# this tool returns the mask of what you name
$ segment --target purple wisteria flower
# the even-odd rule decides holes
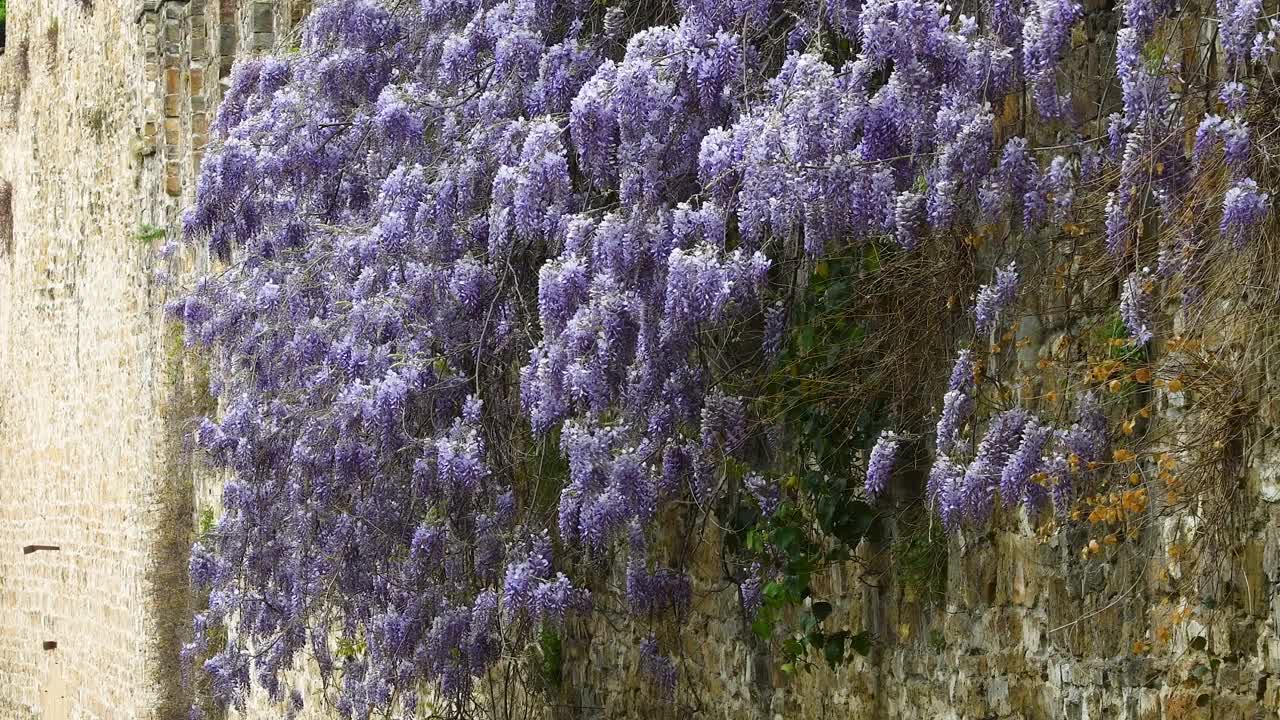
[[[919,193],[911,192],[903,192],[896,198],[894,213],[896,232],[896,240],[899,246],[906,250],[914,250],[919,244],[921,240],[921,233],[925,220],[925,197]]]
[[[1130,335],[1138,345],[1144,345],[1152,339],[1152,315],[1154,307],[1154,281],[1149,272],[1144,271],[1131,273],[1125,280],[1120,303],[1120,314]]]
[[[1270,197],[1268,193],[1261,192],[1256,182],[1249,177],[1241,180],[1228,190],[1224,196],[1221,225],[1222,235],[1233,243],[1237,250],[1242,249],[1247,244],[1251,233],[1262,221],[1270,209]]]
[[[1085,392],[1079,397],[1074,421],[1070,428],[1060,434],[1062,444],[1066,451],[1071,454],[1086,468],[1091,463],[1103,460],[1107,454],[1108,438],[1108,421],[1102,406],[1094,392]]]
[[[990,422],[986,433],[980,442],[973,459],[965,469],[962,486],[958,490],[959,496],[951,501],[962,516],[974,521],[981,521],[990,514],[1006,465],[1022,443],[1024,431],[1031,419],[1026,412],[1017,407],[998,414]]]
[[[888,485],[902,440],[898,434],[890,430],[884,430],[878,437],[869,455],[864,486],[868,500],[874,503],[881,497]]]
[[[782,348],[786,332],[787,309],[781,301],[777,301],[768,307],[765,312],[762,348],[767,360],[772,361],[778,356]]]
[[[1224,121],[1219,115],[1209,114],[1200,121],[1195,137],[1193,152],[1193,159],[1197,165],[1202,164],[1216,147]]]
[[[975,391],[974,364],[971,351],[966,349],[960,351],[953,365],[946,394],[944,395],[942,411],[936,427],[935,443],[937,452],[941,454],[949,453],[954,446],[961,428],[973,411],[975,403]]]
[[[652,682],[662,698],[669,702],[674,700],[675,696],[677,679],[677,669],[671,658],[661,653],[655,637],[650,636],[640,643],[640,669]]]
[[[206,669],[217,702],[243,706],[253,683],[284,703],[294,657],[310,652],[345,717],[418,712],[416,688],[460,709],[501,657],[521,657],[548,627],[591,608],[590,576],[628,542],[625,608],[639,621],[688,621],[692,578],[643,540],[664,533],[674,504],[714,507],[734,485],[722,481],[725,461],[744,464],[744,488],[769,515],[782,497],[763,456],[787,430],[756,415],[758,405],[734,393],[774,367],[797,308],[793,269],[895,243],[883,262],[932,263],[940,249],[923,243],[991,222],[1028,235],[1069,221],[1078,197],[1107,191],[1106,248],[1115,267],[1129,267],[1143,213],[1153,210],[1180,236],[1163,244],[1162,280],[1180,274],[1191,294],[1221,238],[1243,248],[1270,212],[1270,196],[1250,177],[1265,157],[1244,114],[1271,86],[1263,64],[1275,51],[1277,25],[1256,0],[1219,0],[1219,36],[1227,63],[1220,117],[1188,118],[1173,89],[1211,82],[1151,39],[1180,8],[1170,0],[1128,0],[1116,9],[1119,106],[1102,138],[1082,138],[1072,73],[1062,73],[1083,8],[1071,0],[994,0],[976,14],[917,0],[781,4],[772,0],[683,0],[648,18],[608,3],[517,0],[405,3],[329,0],[303,21],[300,52],[240,60],[227,82],[183,227],[187,242],[202,243],[218,267],[165,307],[209,358],[217,413],[195,424],[195,442],[226,478],[218,526],[193,546],[188,572],[210,599],[181,655],[184,667]],[[1087,395],[1071,428],[1055,433],[1021,409],[979,410],[973,355],[957,356],[937,423],[927,499],[949,530],[985,519],[995,498],[1066,512],[1077,467],[1106,456],[1106,416]],[[1177,227],[1221,152],[1227,174],[1218,239]],[[1012,263],[979,291],[973,314],[980,341],[1009,321],[1020,279]],[[1057,140],[1042,148],[1006,133],[1000,109],[1027,94]],[[886,432],[868,457],[867,496],[883,498],[902,439]],[[1121,312],[1135,339],[1151,336],[1146,275],[1126,280]],[[651,637],[642,648],[642,667],[671,698],[676,669]],[[740,590],[748,615],[758,610],[765,571],[755,567]],[[539,458],[537,493],[522,485],[530,457]],[[1175,139],[1200,120],[1192,152]],[[211,653],[210,634],[227,625],[226,646]]]
[[[965,500],[963,490],[965,467],[940,454],[932,467],[928,478],[927,497],[932,507],[936,509],[945,527],[950,531],[958,529],[966,514]]]
[[[744,614],[750,620],[754,619],[763,604],[763,590],[764,584],[763,571],[759,563],[754,563],[747,571],[745,577],[740,584],[739,588],[740,600]]]
[[[997,270],[994,283],[982,286],[978,293],[974,310],[975,318],[975,331],[980,337],[989,334],[995,327],[1001,313],[1011,305],[1016,298],[1019,280],[1016,264],[1011,262],[1006,268]]]
[[[1033,91],[1037,109],[1042,117],[1055,119],[1064,117],[1068,108],[1058,92],[1054,71],[1069,47],[1072,29],[1082,16],[1084,8],[1078,3],[1071,0],[1039,0],[1029,3],[1030,12],[1023,24],[1023,67]]]
[[[1060,519],[1065,519],[1068,515],[1073,497],[1073,487],[1067,459],[1059,454],[1051,457],[1045,462],[1044,469],[1049,490],[1050,501],[1055,515]]]
[[[1020,442],[1001,472],[999,487],[1001,500],[1007,506],[1023,503],[1033,507],[1037,496],[1038,486],[1031,482],[1032,476],[1040,471],[1044,461],[1042,456],[1047,443],[1053,433],[1052,427],[1031,418],[1025,424]]]
[[[1262,10],[1262,0],[1218,0],[1217,5],[1219,20],[1219,35],[1222,47],[1228,59],[1234,63],[1247,63],[1250,59],[1250,53],[1256,32],[1257,22]]]
[[[1238,113],[1243,110],[1248,100],[1249,92],[1248,87],[1243,83],[1236,81],[1231,81],[1223,84],[1219,91],[1219,99],[1226,107],[1229,113]]]
[[[781,504],[781,491],[778,484],[769,480],[759,473],[750,473],[744,479],[744,484],[756,501],[762,513],[767,517],[773,515]]]

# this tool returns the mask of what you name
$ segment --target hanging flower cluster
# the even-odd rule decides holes
[[[722,390],[707,357],[741,335],[741,320],[764,314],[763,355],[772,361],[784,342],[789,312],[783,301],[767,304],[775,264],[791,250],[814,260],[836,247],[873,242],[911,252],[955,227],[1006,220],[1029,231],[1064,220],[1082,177],[1096,177],[1098,163],[1060,73],[1082,6],[1060,0],[997,2],[976,18],[929,0],[680,2],[647,18],[582,0],[470,0],[402,5],[369,0],[328,0],[306,20],[301,52],[240,63],[219,111],[185,231],[225,264],[170,307],[193,342],[211,349],[220,417],[202,423],[197,441],[229,475],[217,528],[192,550],[191,578],[211,594],[185,657],[203,657],[214,625],[230,627],[227,644],[204,662],[218,701],[242,706],[252,681],[283,700],[282,671],[307,652],[337,684],[341,714],[362,719],[400,699],[406,714],[418,707],[410,688],[423,678],[458,707],[471,701],[474,680],[547,627],[592,607],[581,565],[594,568],[627,541],[627,604],[637,616],[688,617],[689,584],[679,567],[662,567],[647,541],[664,509],[684,500],[706,510],[725,492],[717,467],[728,456],[745,463],[756,424],[745,401]],[[1110,121],[1110,157],[1119,172],[1107,209],[1107,248],[1117,257],[1132,251],[1145,191],[1172,217],[1195,169],[1221,147],[1234,181],[1222,200],[1221,234],[1241,247],[1269,210],[1269,196],[1250,176],[1247,82],[1221,90],[1230,116],[1205,118],[1190,156],[1182,146],[1170,91],[1174,60],[1142,55],[1156,25],[1175,11],[1171,3],[1127,2],[1116,54],[1123,108]],[[975,356],[958,356],[938,422],[929,498],[949,527],[984,519],[995,501],[1064,507],[1071,494],[1066,465],[1100,455],[1108,441],[1102,411],[1082,400],[1077,425],[1061,431],[1016,407],[993,417],[969,454],[962,439],[978,430]],[[1270,51],[1253,5],[1220,1],[1223,45],[1239,81]],[[997,128],[996,108],[1027,84],[1037,111],[1065,139],[1052,156]],[[974,316],[979,336],[1008,321],[1020,278],[1009,264],[978,295]],[[1142,342],[1151,336],[1149,280],[1131,278],[1125,290],[1125,323]],[[882,494],[902,439],[887,433],[869,456],[867,494]],[[669,697],[677,682],[675,666],[652,637],[641,648],[642,665]],[[529,442],[568,461],[564,477],[542,477]],[[778,508],[778,492],[761,472],[746,483],[767,513]],[[550,484],[556,511],[538,511]]]

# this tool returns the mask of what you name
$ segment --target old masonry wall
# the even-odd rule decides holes
[[[198,511],[216,504],[217,479],[203,475],[184,444],[190,417],[207,405],[199,359],[188,354],[160,312],[168,287],[155,279],[156,251],[191,194],[211,118],[234,60],[283,42],[307,9],[306,0],[26,0],[9,4],[5,53],[0,58],[0,718],[185,718],[187,698],[177,679],[176,651],[186,613],[185,552]],[[951,545],[943,600],[914,595],[874,562],[864,574],[833,573],[826,581],[839,614],[876,632],[882,642],[870,657],[840,669],[790,679],[759,653],[712,552],[700,553],[692,632],[681,638],[681,705],[708,718],[1130,718],[1269,718],[1280,714],[1280,449],[1262,442],[1248,450],[1236,544],[1221,551],[1216,574],[1188,591],[1169,552],[1180,528],[1177,518],[1097,560],[1081,561],[1078,538],[1039,539],[1016,522]],[[669,717],[638,676],[634,642],[610,642],[600,626],[577,626],[567,647],[558,707],[544,711],[550,717]],[[250,717],[282,717],[283,709],[255,696]],[[191,256],[182,271],[199,272],[203,259]],[[1259,438],[1279,421],[1262,416]],[[1035,336],[1032,347],[1050,346],[1054,338]],[[58,546],[25,554],[28,545]],[[317,702],[305,714],[324,717]]]
[[[195,505],[213,496],[216,483],[195,473],[183,440],[187,422],[203,397],[198,361],[188,355],[161,313],[168,286],[155,278],[156,252],[190,196],[211,116],[234,58],[270,47],[306,9],[302,3],[223,0],[33,0],[8,3],[7,42],[0,60],[0,718],[185,718],[188,704],[177,678],[176,653],[186,607],[185,558]],[[23,554],[27,545],[51,545],[60,548]],[[187,260],[185,272],[199,270],[200,258]]]

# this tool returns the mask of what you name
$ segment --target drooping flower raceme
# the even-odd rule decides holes
[[[1016,298],[1019,278],[1015,263],[1011,263],[1005,268],[997,270],[995,281],[989,285],[984,285],[979,291],[974,311],[975,315],[975,331],[978,336],[988,335],[995,327],[1001,312],[1008,308]]]
[[[1125,280],[1120,303],[1121,316],[1130,335],[1138,345],[1144,345],[1151,340],[1153,333],[1151,325],[1152,321],[1152,311],[1154,303],[1152,296],[1154,284],[1149,273],[1136,271]]]
[[[975,384],[974,373],[975,367],[971,351],[961,350],[954,362],[939,419],[936,428],[935,444],[937,452],[943,454],[949,453],[957,441],[960,430],[973,411],[975,402]]]
[[[1269,210],[1269,192],[1250,179],[1264,158],[1245,119],[1253,61],[1272,52],[1255,3],[1219,3],[1221,37],[1235,74],[1221,90],[1227,116],[1205,119],[1188,154],[1171,94],[1174,58],[1150,57],[1148,40],[1175,4],[1159,0],[1125,2],[1116,60],[1122,104],[1098,153],[1061,73],[1081,6],[1064,0],[998,1],[979,19],[927,0],[870,0],[864,3],[682,2],[652,17],[576,0],[396,4],[373,0],[327,0],[304,23],[301,52],[240,62],[223,97],[184,230],[224,265],[170,305],[190,341],[208,348],[219,415],[199,424],[196,441],[228,476],[217,528],[192,549],[191,576],[211,597],[183,658],[203,663],[218,701],[243,706],[251,681],[284,701],[286,671],[303,653],[313,656],[347,716],[389,712],[392,697],[425,681],[459,709],[471,700],[475,678],[537,638],[537,630],[591,608],[583,577],[627,541],[627,607],[636,615],[684,620],[688,577],[660,563],[643,540],[673,504],[709,511],[723,488],[714,469],[728,457],[751,465],[753,434],[770,428],[720,374],[777,364],[792,314],[777,286],[793,262],[875,244],[889,263],[902,253],[926,253],[966,223],[1009,221],[1027,233],[1063,223],[1088,180],[1113,193],[1105,222],[1112,258],[1134,250],[1148,189],[1162,214],[1173,214],[1221,144],[1231,184],[1222,197],[1221,234],[1242,248]],[[1008,502],[1042,503],[1032,477],[1043,474],[1058,509],[1071,498],[1070,465],[1107,439],[1095,412],[1059,434],[1015,407],[979,412],[972,353],[958,356],[937,424],[928,498],[950,529],[983,518],[997,493]],[[1026,82],[1039,112],[1066,140],[1051,151],[996,131],[998,111]],[[974,325],[982,338],[1007,319],[1020,279],[1010,264],[979,292]],[[882,492],[900,439],[886,436],[868,466],[868,494]],[[674,664],[654,644],[645,646],[643,667],[667,693],[674,688]],[[766,515],[776,503],[768,468],[752,467],[747,486]],[[1123,302],[1131,332],[1142,334],[1144,289]],[[840,53],[799,50],[818,32],[839,36]],[[543,478],[526,458],[557,455],[567,469]],[[229,624],[226,646],[209,656],[211,628]],[[718,356],[749,345],[753,362],[730,363]],[[972,455],[960,438],[982,438]]]
[[[1221,43],[1227,57],[1232,63],[1247,63],[1250,59],[1250,51],[1253,44],[1257,23],[1262,10],[1262,0],[1218,0],[1217,9],[1219,14]]]
[[[1232,242],[1237,249],[1242,249],[1247,243],[1251,232],[1264,218],[1270,207],[1270,194],[1260,191],[1256,182],[1250,178],[1245,178],[1228,190],[1223,201],[1221,231],[1224,237]]]
[[[865,491],[869,500],[874,503],[884,492],[887,487],[901,443],[900,437],[894,431],[886,430],[880,434],[869,455],[865,480]]]

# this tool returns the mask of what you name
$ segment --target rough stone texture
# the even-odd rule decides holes
[[[163,241],[148,226],[175,231],[179,209],[189,197],[222,79],[236,54],[246,52],[235,29],[254,16],[255,3],[100,0],[94,3],[37,0],[9,4],[6,48],[0,59],[0,718],[185,718],[187,700],[177,681],[176,653],[186,615],[185,552],[190,543],[194,495],[205,505],[217,486],[192,464],[183,439],[201,396],[199,362],[184,351],[160,313],[167,286],[155,280],[156,251]],[[56,544],[61,550],[22,554],[28,544]],[[202,259],[191,257],[184,270],[199,270]],[[212,47],[209,38],[232,38]]]
[[[183,573],[193,514],[216,503],[217,479],[200,474],[183,445],[187,419],[207,401],[200,387],[200,363],[184,351],[158,311],[166,289],[151,278],[158,238],[143,240],[148,225],[171,230],[190,193],[218,98],[235,59],[278,43],[289,45],[307,2],[246,0],[101,0],[93,4],[34,0],[9,7],[8,46],[0,62],[0,719],[184,717],[173,659],[186,606]],[[602,621],[574,628],[566,648],[565,681],[551,717],[888,718],[1129,718],[1267,718],[1280,714],[1280,448],[1264,444],[1252,450],[1234,543],[1213,552],[1214,574],[1190,586],[1179,583],[1186,571],[1172,552],[1187,523],[1175,519],[1152,524],[1138,543],[1108,548],[1090,561],[1077,556],[1084,537],[1067,533],[1043,543],[1015,519],[950,545],[945,599],[928,601],[903,590],[878,548],[862,548],[863,565],[837,569],[824,581],[839,618],[877,633],[874,653],[835,672],[823,669],[794,678],[784,676],[754,640],[715,554],[719,539],[707,537],[694,555],[699,582],[693,618],[671,641],[681,647],[681,691],[676,706],[659,703],[637,674],[634,636],[620,643]],[[255,693],[248,717],[281,717],[281,709]],[[57,544],[61,550],[22,554],[28,544]],[[324,717],[323,703],[310,703],[305,716]],[[312,696],[315,676],[303,674],[304,689]],[[201,270],[201,258],[190,257],[185,271]]]
[[[150,541],[147,534],[152,490],[163,471],[155,440],[163,435],[156,408],[164,392],[154,348],[159,325],[144,247],[134,238],[140,218],[140,159],[132,152],[136,88],[126,71],[136,65],[138,34],[120,31],[132,22],[124,4],[101,4],[91,16],[62,3],[11,7],[2,79],[18,106],[5,108],[0,123],[0,175],[12,188],[12,244],[0,263],[0,632],[0,715],[7,717],[139,717],[156,704],[147,659],[153,622],[145,602]],[[42,37],[57,17],[60,41],[49,63],[19,62],[15,55],[30,38]],[[23,555],[22,546],[33,543],[58,544],[62,550]],[[43,651],[42,641],[57,641],[57,650]]]
[[[834,618],[872,630],[878,639],[871,655],[833,671],[824,667],[791,678],[776,670],[777,662],[753,652],[758,646],[738,605],[736,587],[725,579],[713,552],[699,552],[695,571],[702,580],[691,622],[672,639],[681,650],[681,689],[675,705],[660,703],[638,678],[638,659],[632,649],[641,631],[630,627],[624,642],[601,622],[574,629],[574,649],[564,661],[568,676],[560,702],[575,711],[549,712],[548,717],[864,718],[1035,719],[1271,718],[1280,715],[1280,641],[1275,633],[1280,614],[1277,509],[1263,505],[1254,517],[1256,532],[1241,532],[1240,542],[1213,559],[1217,569],[1188,592],[1174,592],[1163,561],[1172,527],[1154,527],[1139,543],[1118,545],[1086,561],[1077,554],[1083,539],[1069,534],[1044,542],[1014,527],[951,543],[945,600],[929,603],[902,589],[871,548],[863,547],[868,566],[888,572],[833,572],[821,591],[835,605]],[[714,537],[702,547],[717,548]]]

